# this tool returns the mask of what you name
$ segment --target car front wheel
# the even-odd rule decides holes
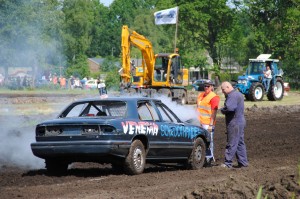
[[[143,144],[140,140],[134,140],[131,145],[129,152],[125,160],[125,169],[126,173],[131,174],[129,175],[134,175],[143,173],[145,166],[145,159],[146,157],[145,148]]]
[[[205,162],[206,148],[206,146],[202,138],[199,137],[195,140],[193,149],[188,161],[188,168],[195,170],[198,169],[202,168]]]

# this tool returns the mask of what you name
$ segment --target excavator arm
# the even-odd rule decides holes
[[[143,78],[144,82],[150,83],[153,72],[153,69],[155,58],[151,42],[143,36],[134,31],[130,31],[128,27],[129,26],[124,25],[122,28],[122,68],[123,70],[121,76],[123,83],[130,83],[132,75],[131,73],[132,71],[130,60],[130,49],[131,45],[135,46],[136,47],[141,51],[143,59],[143,61],[142,65],[144,73],[143,74]]]

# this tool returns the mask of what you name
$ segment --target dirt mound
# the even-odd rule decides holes
[[[255,104],[251,107],[245,108],[246,113],[250,114],[255,112],[272,114],[273,113],[285,113],[300,112],[300,105],[281,106],[263,107],[259,107]]]

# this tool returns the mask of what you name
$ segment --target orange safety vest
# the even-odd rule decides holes
[[[197,111],[199,112],[199,116],[198,118],[201,124],[204,124],[209,125],[210,123],[211,118],[212,114],[211,104],[210,103],[211,99],[215,97],[216,95],[218,98],[220,97],[213,92],[210,92],[209,94],[204,97],[205,92],[203,92],[199,94],[197,100]],[[216,121],[215,119],[213,126],[214,124],[215,126]]]

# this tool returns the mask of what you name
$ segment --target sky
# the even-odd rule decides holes
[[[113,1],[114,0],[101,0],[99,1],[105,5],[105,6],[109,6]]]

